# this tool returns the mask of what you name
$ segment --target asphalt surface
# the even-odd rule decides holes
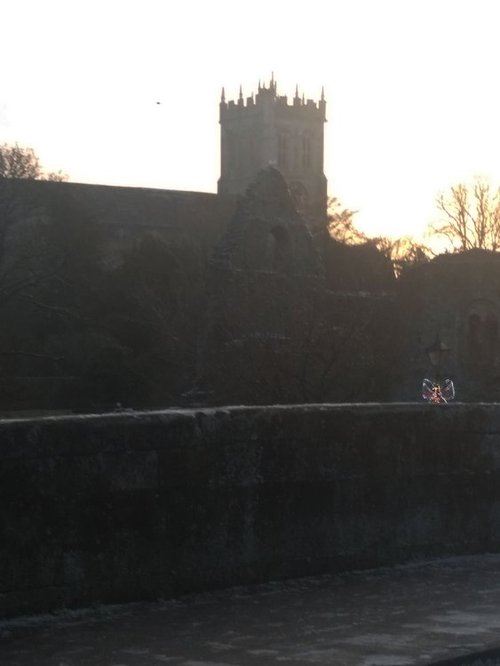
[[[75,611],[66,610],[53,615],[26,617],[0,622],[0,666],[158,666],[165,663],[174,666],[247,666],[327,664],[337,666],[407,666],[411,664],[431,664],[444,660],[469,666],[495,666],[500,663],[500,630],[500,555],[446,559],[394,568],[294,580],[188,596],[177,600],[114,606],[101,606]]]

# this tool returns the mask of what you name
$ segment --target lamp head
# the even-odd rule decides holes
[[[441,367],[448,356],[450,349],[440,338],[438,335],[432,345],[426,348],[426,352],[433,367],[440,369]]]

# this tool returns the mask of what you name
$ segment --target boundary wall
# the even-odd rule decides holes
[[[500,552],[500,404],[348,404],[171,410],[0,421],[0,617],[101,603],[168,598],[191,592],[267,580],[390,565],[414,560],[475,553]]]

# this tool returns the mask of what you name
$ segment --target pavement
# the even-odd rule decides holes
[[[191,666],[290,666],[314,664],[340,666],[404,666],[436,663],[442,660],[469,666],[495,666],[500,663],[500,554],[437,560],[391,568],[305,578],[186,596],[176,600],[94,607],[81,610],[66,610],[53,614],[0,621],[0,666]]]

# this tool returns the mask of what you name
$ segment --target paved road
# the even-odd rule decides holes
[[[390,569],[302,579],[190,596],[175,601],[102,607],[81,611],[66,611],[54,616],[40,616],[0,622],[0,666],[192,666],[295,666],[308,664],[343,666],[404,666],[430,663],[500,646],[500,554],[477,557],[447,559]],[[475,664],[498,664],[492,658]]]

